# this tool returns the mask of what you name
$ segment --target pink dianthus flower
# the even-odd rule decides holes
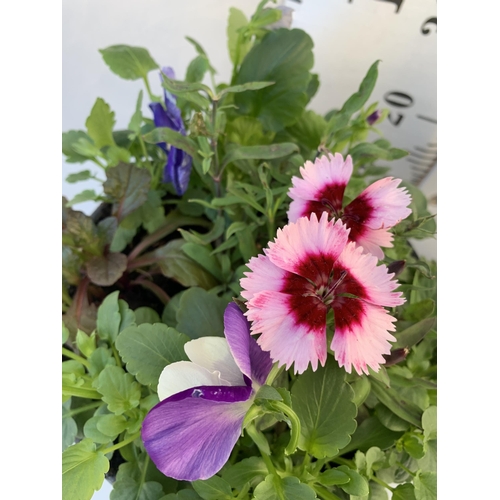
[[[370,185],[356,198],[343,208],[344,191],[353,171],[352,159],[348,155],[345,161],[340,153],[317,158],[314,163],[307,161],[300,171],[302,178],[292,176],[292,186],[288,193],[292,200],[288,213],[289,222],[294,222],[301,217],[315,213],[319,219],[325,210],[332,219],[341,219],[350,230],[349,239],[364,248],[365,252],[373,254],[381,260],[384,256],[381,247],[392,247],[393,235],[388,231],[411,213],[411,209],[407,208],[411,201],[411,197],[405,189],[397,187],[402,180],[389,177],[377,181]]]
[[[314,211],[310,218],[303,217],[279,230],[275,239],[261,255],[252,258],[247,265],[250,269],[240,281],[243,290],[241,294],[247,301],[247,317],[252,322],[251,333],[260,335],[257,341],[263,350],[269,351],[272,359],[289,368],[294,363],[295,373],[302,373],[310,364],[315,371],[319,363],[324,366],[327,356],[327,314],[332,309],[335,323],[333,339],[330,346],[338,363],[350,373],[352,365],[359,374],[368,373],[368,365],[376,372],[385,361],[383,355],[390,353],[390,341],[396,340],[390,332],[395,330],[393,317],[383,308],[401,305],[404,301],[401,292],[392,292],[398,285],[385,265],[379,265],[376,257],[363,253],[363,249],[347,239],[349,231],[341,220],[329,222],[327,213],[323,212],[319,221]]]

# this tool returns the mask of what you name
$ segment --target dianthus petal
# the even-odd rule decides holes
[[[345,286],[344,292],[354,294],[366,301],[375,305],[391,307],[397,306],[404,303],[404,299],[401,292],[394,292],[392,291],[400,285],[397,281],[391,279],[395,276],[387,271],[387,267],[383,265],[378,266],[378,258],[369,254],[363,253],[363,249],[350,241],[336,262],[336,267],[347,270],[347,277],[341,287]],[[349,279],[353,279],[363,288],[361,292],[349,288]]]
[[[256,257],[252,257],[246,265],[252,272],[244,272],[245,277],[240,280],[240,284],[243,289],[241,293],[242,297],[249,300],[257,293],[263,290],[281,291],[287,272],[274,264],[270,260],[267,256],[261,254]]]
[[[210,372],[219,371],[221,378],[233,386],[240,385],[245,385],[242,373],[234,359],[226,338],[220,337],[202,337],[188,342],[184,345],[184,350],[191,361],[196,364],[205,368]],[[207,385],[215,385],[213,384],[204,384]]]
[[[320,217],[320,212],[328,210],[327,206],[323,204],[323,200],[331,207],[338,211],[342,210],[342,204],[345,188],[352,174],[353,166],[350,155],[344,160],[341,154],[336,152],[335,156],[331,154],[316,159],[314,164],[308,160],[300,170],[302,179],[296,176],[292,177],[292,186],[288,193],[292,200],[288,213],[289,222],[295,222],[298,218],[315,213]]]
[[[371,229],[391,228],[405,218],[411,213],[411,209],[407,208],[411,202],[411,198],[406,189],[396,187],[401,183],[401,179],[396,179],[389,177],[375,182],[369,186],[355,199],[345,207],[344,214],[349,217],[357,215],[358,213],[362,216],[369,212],[363,223]]]
[[[168,365],[164,368],[159,378],[158,388],[157,392],[160,400],[161,401],[173,395],[194,387],[201,386],[218,386],[231,385],[228,381],[222,380],[218,371],[210,371],[203,367],[188,361],[179,361]]]
[[[257,344],[255,340],[250,335],[250,324],[238,306],[234,303],[230,303],[227,307],[224,314],[224,333],[230,350],[240,372],[244,374],[261,385],[264,384],[272,366],[272,362],[268,352],[263,351]]]
[[[369,253],[381,260],[384,258],[384,253],[381,247],[391,248],[392,246],[393,235],[389,229],[371,229],[365,226],[363,229],[362,233],[359,233],[355,240],[358,245],[360,245],[365,253]]]
[[[310,219],[304,216],[294,223],[290,223],[278,230],[275,242],[269,244],[267,255],[273,264],[290,272],[311,280],[319,286],[318,277],[324,278],[325,272],[327,279],[333,263],[338,257],[346,245],[348,238],[348,232],[344,224],[339,219],[335,224],[328,221],[328,214],[324,211],[319,221],[315,214],[311,214]]]
[[[277,361],[281,365],[285,365],[287,370],[294,363],[294,373],[303,373],[311,362],[313,370],[317,370],[318,360],[323,366],[326,361],[326,308],[321,301],[315,299],[315,307],[307,307],[312,323],[303,318],[304,322],[298,322],[297,310],[292,308],[290,304],[296,297],[283,293],[267,291],[263,291],[253,297],[247,304],[248,310],[246,315],[252,322],[252,334],[262,333],[257,342],[263,350],[269,351],[273,361]]]
[[[228,459],[241,433],[243,419],[251,404],[250,399],[251,387],[223,387],[224,391],[238,393],[232,398],[226,397],[239,402],[227,402],[205,398],[194,394],[178,401],[175,396],[159,403],[148,413],[144,420],[141,433],[146,450],[158,469],[165,475],[180,480],[191,481],[210,478],[221,469]],[[246,390],[247,394],[240,396],[241,390]]]
[[[392,323],[396,321],[386,310],[379,306],[372,305],[357,299],[345,299],[346,303],[342,308],[334,307],[335,323],[335,333],[330,347],[334,351],[335,357],[341,367],[345,367],[346,372],[351,373],[352,365],[358,374],[368,373],[368,365],[375,371],[379,370],[380,364],[386,363],[383,354],[389,354],[391,349],[390,341],[396,341],[395,337],[388,332],[396,330]],[[352,316],[348,316],[351,310],[356,312]]]

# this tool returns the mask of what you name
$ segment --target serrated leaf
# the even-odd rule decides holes
[[[226,299],[220,298],[216,295],[197,287],[193,287],[184,292],[180,300],[176,316],[177,320],[177,330],[185,334],[192,339],[207,336],[223,336],[224,327],[223,318],[225,309],[228,303]]]
[[[101,304],[97,311],[97,331],[100,338],[108,341],[114,343],[119,332],[121,317],[118,302],[119,291],[115,291],[108,295]]]
[[[120,279],[127,267],[127,256],[121,253],[109,253],[105,255],[92,257],[86,264],[87,275],[93,283],[102,286],[110,286]]]
[[[109,411],[117,415],[121,415],[126,411],[138,406],[141,398],[141,388],[139,384],[134,381],[134,377],[130,374],[125,372],[122,368],[115,366],[107,365],[101,372],[95,384],[96,388],[102,396],[103,401],[107,403]]]
[[[104,475],[109,469],[109,460],[100,452],[96,451],[95,444],[89,439],[84,439],[78,443],[68,448],[63,452],[62,463],[62,496],[63,500],[90,500],[94,492],[100,489],[104,480]]]
[[[207,57],[203,55],[199,55],[192,60],[188,66],[186,73],[186,82],[201,82],[203,79],[209,67],[209,63]]]
[[[341,369],[336,362],[329,358],[324,367],[319,367],[315,372],[310,368],[298,377],[291,391],[293,408],[301,423],[301,435],[299,439],[299,448],[319,458],[336,456],[339,450],[349,443],[351,434],[356,430],[355,416],[358,410],[353,402],[354,393],[351,388],[345,381],[345,370]]]
[[[277,131],[293,124],[302,113],[308,99],[306,91],[311,77],[309,71],[313,65],[314,59],[312,51],[313,43],[310,37],[304,31],[296,29],[291,30],[279,29],[265,35],[261,42],[255,45],[246,56],[242,63],[236,79],[235,84],[239,85],[255,81],[264,81],[275,82],[275,85],[253,92],[245,92],[236,94],[234,100],[240,114],[258,117],[266,129]]]
[[[74,183],[87,180],[92,178],[93,174],[89,170],[85,170],[77,173],[69,174],[66,178],[66,182],[70,183]]]
[[[96,200],[98,197],[94,189],[87,189],[76,195],[69,201],[68,201],[66,205],[67,207],[71,207],[77,204],[88,201],[92,201]]]
[[[127,428],[129,424],[126,418],[122,415],[106,414],[108,415],[100,415],[97,424],[97,429],[104,434],[108,436],[116,436],[121,433]]]
[[[102,55],[105,62],[113,72],[122,78],[129,80],[136,80],[142,78],[147,78],[147,74],[151,71],[158,68],[158,64],[154,61],[147,50],[143,48],[124,45],[116,45],[98,50]]]
[[[318,475],[318,479],[321,484],[328,486],[333,485],[339,485],[348,483],[350,480],[350,476],[341,470],[335,469],[330,469]]]
[[[110,500],[157,500],[163,497],[163,489],[161,484],[155,481],[140,482],[139,483],[130,477],[119,477],[113,485],[113,489],[110,494]]]
[[[106,146],[116,146],[112,133],[115,122],[114,115],[109,106],[103,99],[97,98],[89,116],[86,121],[86,125],[89,137],[92,139],[96,148],[100,149]]]
[[[88,157],[80,154],[75,151],[73,147],[81,138],[90,142],[90,138],[86,132],[78,130],[70,130],[62,134],[62,153],[66,156],[65,161],[69,163],[82,163],[88,160]]]
[[[305,110],[298,121],[286,130],[295,137],[299,143],[309,149],[313,150],[317,149],[325,132],[327,124],[326,120],[320,115],[311,110]]]
[[[424,436],[425,440],[433,440],[437,439],[437,406],[431,406],[425,410],[422,416],[422,427],[424,432]]]
[[[436,473],[432,472],[422,472],[415,477],[414,482],[414,491],[416,500],[437,500],[437,477]]]
[[[246,458],[230,466],[226,466],[222,471],[222,477],[234,488],[240,490],[249,482],[254,486],[268,475],[268,470],[262,458],[253,456],[255,457]]]
[[[202,499],[206,500],[229,500],[233,498],[231,486],[227,481],[217,476],[214,476],[206,480],[202,480],[194,481],[191,483],[194,489]]]
[[[108,168],[106,171],[107,180],[103,183],[104,192],[111,197],[114,203],[113,210],[113,214],[120,221],[146,202],[151,181],[151,174],[145,169],[136,167],[135,165],[122,163],[114,167]]]
[[[189,341],[189,337],[162,323],[144,324],[137,326],[131,326],[121,332],[116,341],[116,346],[122,358],[126,363],[128,371],[134,375],[141,384],[151,387],[156,390],[158,379],[164,367],[175,361],[188,360],[184,350],[184,344]]]
[[[415,500],[414,487],[412,484],[407,483],[399,485],[393,490],[392,495],[392,500]]]
[[[314,490],[307,485],[300,482],[298,478],[293,476],[289,476],[282,479],[274,475],[268,475],[265,480],[258,485],[254,491],[254,500],[312,500],[317,498]]]
[[[135,320],[136,325],[140,325],[144,323],[148,323],[151,324],[156,323],[160,323],[161,321],[159,314],[153,309],[149,307],[143,306],[134,310]]]

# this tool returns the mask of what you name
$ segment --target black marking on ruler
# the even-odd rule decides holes
[[[436,153],[436,147],[430,149],[428,148],[424,148],[417,146],[413,148],[417,151],[422,152],[424,152],[423,153],[435,155]]]
[[[411,154],[405,158],[411,164],[410,169],[412,176],[412,182],[417,185],[422,181],[435,165],[437,160],[437,143],[427,143],[429,147],[414,146],[414,150],[409,152]]]
[[[428,121],[432,123],[437,124],[437,119],[427,117],[420,115],[416,115],[416,117],[423,120]]]
[[[435,152],[426,153],[424,154],[412,151],[409,154],[417,158],[425,160],[431,160],[435,158],[436,156],[436,152],[434,151]]]

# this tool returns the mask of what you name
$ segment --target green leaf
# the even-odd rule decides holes
[[[102,55],[105,62],[113,72],[122,78],[129,80],[136,80],[142,78],[146,79],[148,72],[158,68],[158,64],[154,61],[147,50],[143,48],[124,45],[116,45],[98,50]]]
[[[139,483],[130,477],[119,477],[113,485],[113,489],[110,494],[110,500],[157,500],[163,496],[163,489],[160,483],[153,481],[141,482]]]
[[[268,470],[262,458],[254,456],[252,457],[243,459],[233,465],[224,467],[222,471],[222,478],[226,480],[234,489],[241,490],[249,481],[254,488],[259,483],[268,475]]]
[[[89,439],[84,439],[78,443],[68,448],[63,452],[62,461],[62,496],[63,500],[90,500],[96,490],[100,489],[104,480],[104,475],[109,469],[109,461],[102,453],[97,451],[94,443]]]
[[[295,137],[300,144],[311,150],[316,150],[320,144],[327,124],[324,118],[320,115],[311,110],[305,110],[298,121],[286,130]]]
[[[189,337],[162,323],[144,324],[137,326],[131,326],[122,331],[116,341],[116,346],[122,358],[126,363],[127,370],[134,375],[141,384],[152,387],[155,391],[163,368],[173,362],[188,359],[184,351],[184,344],[188,341]]]
[[[161,321],[159,314],[153,309],[149,307],[144,306],[138,308],[134,310],[135,317],[135,321],[136,325],[140,325],[144,323],[148,323],[151,324],[156,323],[160,323]]]
[[[231,486],[227,481],[217,476],[214,476],[206,480],[202,480],[194,481],[191,483],[194,489],[202,499],[206,500],[229,500],[233,498]]]
[[[437,477],[436,473],[432,472],[422,472],[415,477],[414,482],[414,488],[415,496],[416,500],[437,500]]]
[[[186,287],[194,287],[198,286],[208,290],[217,285],[217,280],[183,252],[182,248],[185,243],[183,239],[176,239],[171,241],[166,245],[155,250],[152,254],[161,261],[157,262],[164,275],[177,281],[182,285]]]
[[[169,79],[166,75],[162,74],[162,85],[169,91],[176,95],[181,94],[192,92],[204,91],[211,97],[213,97],[213,94],[210,88],[203,84],[199,82],[186,82],[177,80]],[[181,97],[185,97],[182,94]]]
[[[194,140],[174,130],[167,127],[157,127],[143,136],[144,142],[156,144],[163,142],[174,146],[179,149],[181,149],[194,158],[200,158],[198,152],[198,145]]]
[[[74,183],[87,180],[93,178],[93,174],[89,170],[85,170],[77,173],[69,174],[66,178],[66,182],[70,183]]]
[[[421,422],[422,410],[417,406],[409,401],[404,399],[394,390],[385,386],[375,379],[372,382],[372,391],[382,404],[386,406],[394,413],[401,418],[420,428],[421,426]]]
[[[64,403],[62,407],[62,451],[63,451],[74,443],[78,430],[77,424],[73,418],[69,414],[71,406],[71,399],[70,399]]]
[[[120,415],[129,410],[138,406],[141,398],[141,386],[136,382],[131,374],[127,373],[120,367],[107,365],[101,372],[95,384],[96,389],[102,394],[102,399],[108,404],[108,408],[110,412]]]
[[[76,195],[69,201],[68,201],[66,205],[67,207],[71,207],[77,204],[88,201],[92,201],[96,200],[98,197],[94,189],[87,189]]]
[[[119,280],[127,268],[127,256],[122,253],[109,253],[105,255],[92,257],[86,264],[87,275],[93,283],[102,286],[111,286]]]
[[[341,466],[336,469],[343,472],[350,477],[350,481],[347,483],[338,485],[346,492],[351,495],[356,496],[363,496],[369,494],[369,488],[368,483],[365,478],[355,471],[344,465]]]
[[[226,87],[218,94],[217,98],[220,99],[225,95],[229,93],[237,93],[244,92],[250,90],[259,90],[271,86],[276,82],[270,82],[268,81],[264,82],[260,82],[254,81],[256,82],[249,82],[244,84]]]
[[[358,90],[355,94],[351,95],[341,108],[341,113],[345,113],[352,115],[363,107],[369,98],[375,86],[378,76],[378,65],[379,61],[377,59],[370,67],[366,75],[362,81]]]
[[[319,367],[315,372],[310,368],[298,377],[291,391],[293,408],[301,423],[301,435],[298,443],[299,448],[319,458],[336,456],[339,450],[349,443],[351,434],[356,430],[355,416],[358,410],[353,402],[354,393],[351,388],[345,381],[345,371],[336,362],[329,358],[324,367]]]
[[[275,85],[253,92],[235,94],[235,103],[240,114],[258,117],[266,129],[277,131],[293,124],[301,115],[308,100],[307,89],[311,76],[309,72],[313,65],[314,59],[312,51],[313,43],[310,37],[304,31],[296,29],[291,30],[282,29],[267,33],[262,41],[254,46],[246,56],[242,63],[235,82],[238,85],[256,81],[264,81],[275,82]]]
[[[182,247],[183,252],[200,265],[211,274],[220,282],[223,280],[220,265],[216,257],[211,255],[212,249],[210,246],[205,246],[193,243],[185,243]]]
[[[320,483],[326,486],[335,485],[339,485],[348,483],[351,479],[350,476],[341,470],[335,469],[330,469],[317,476]]]
[[[120,221],[146,202],[151,181],[151,175],[146,169],[136,167],[135,165],[122,163],[114,167],[108,168],[106,171],[107,180],[103,183],[104,192],[114,200],[113,214]]]
[[[314,490],[307,485],[300,482],[298,478],[293,476],[289,476],[282,479],[277,476],[271,474],[266,477],[265,481],[261,482],[254,490],[254,500],[312,500],[317,498]]]
[[[89,116],[86,121],[86,125],[88,134],[93,141],[96,148],[100,149],[106,146],[116,146],[112,133],[115,122],[114,115],[109,106],[103,99],[97,98]]]
[[[365,376],[360,376],[362,377],[357,377],[355,381],[350,384],[354,392],[354,397],[353,401],[358,408],[365,401],[369,394],[371,389],[371,386],[369,378]]]
[[[408,155],[408,152],[400,149],[395,148],[385,149],[380,147],[373,143],[362,142],[358,144],[348,151],[352,157],[354,162],[358,161],[361,157],[371,157],[376,159],[380,159],[390,161],[399,159],[404,157]]]
[[[231,7],[228,19],[227,32],[227,41],[230,58],[234,66],[239,66],[251,47],[251,41],[243,41],[243,37],[240,29],[248,25],[248,20],[243,12],[235,7]]]
[[[292,143],[281,143],[277,144],[256,146],[243,146],[232,149],[225,155],[222,161],[222,169],[228,164],[238,160],[257,159],[267,160],[285,157],[299,150],[298,146]]]
[[[409,321],[416,323],[430,316],[434,312],[435,306],[435,302],[431,299],[424,299],[424,300],[411,304],[406,307],[403,312],[403,316],[404,320]]]
[[[122,415],[106,414],[108,415],[101,415],[97,423],[97,429],[104,434],[110,436],[116,436],[122,432],[127,429],[129,424],[126,418]]]
[[[407,347],[407,348],[411,347],[419,342],[424,338],[426,334],[434,328],[436,324],[436,318],[434,317],[424,319],[404,330],[395,334],[397,341],[393,345],[392,349],[402,348]]]
[[[88,157],[80,154],[75,151],[73,147],[81,138],[90,142],[90,138],[84,131],[76,130],[71,130],[62,134],[62,153],[66,156],[65,161],[69,163],[82,163],[88,160]]]
[[[409,483],[399,485],[393,490],[392,495],[392,500],[415,500],[414,486]]]
[[[389,448],[404,433],[391,431],[381,424],[379,420],[375,417],[369,417],[360,424],[348,445],[341,450],[339,454],[344,455],[352,451],[357,450],[366,451],[373,446],[376,446],[383,450]]]
[[[121,317],[118,302],[119,291],[115,291],[108,295],[104,300],[98,309],[97,314],[97,331],[100,338],[108,341],[114,343],[119,332]]]
[[[87,335],[83,330],[77,330],[76,340],[77,346],[80,351],[84,356],[88,358],[95,351],[96,347],[96,342],[95,331],[91,336]]]
[[[431,406],[425,410],[422,416],[422,427],[424,432],[424,436],[425,440],[433,440],[437,439],[437,406]]]
[[[228,301],[197,287],[193,287],[184,292],[179,303],[179,308],[177,312],[177,330],[185,334],[192,339],[208,336],[223,336],[224,328],[223,317]]]
[[[140,133],[142,120],[143,118],[141,108],[142,108],[143,92],[142,88],[139,93],[134,114],[132,116],[128,126],[128,129],[138,134]]]
[[[188,82],[201,82],[203,79],[209,67],[209,63],[207,57],[199,54],[196,58],[191,61],[187,69],[185,81]]]
[[[388,408],[382,404],[377,404],[375,408],[375,412],[377,417],[382,424],[389,429],[396,432],[401,431],[406,431],[410,427],[410,423],[402,419],[396,415]]]

